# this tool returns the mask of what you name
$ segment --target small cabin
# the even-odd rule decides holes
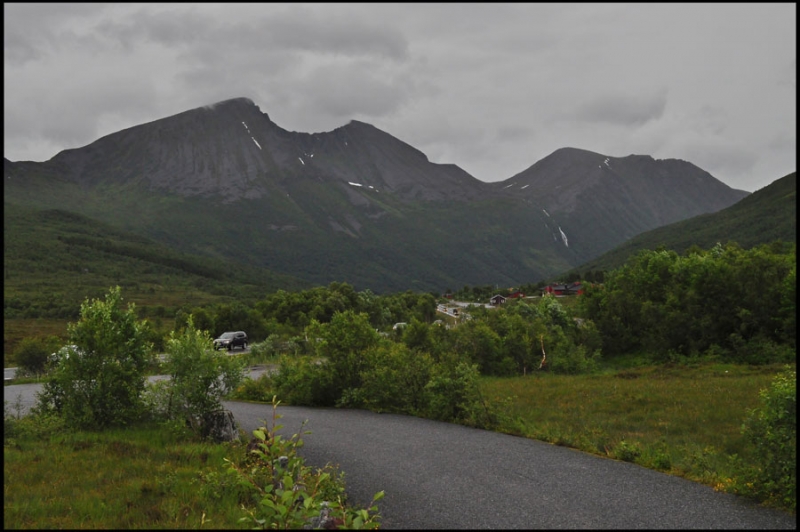
[[[495,295],[490,298],[490,302],[491,304],[496,306],[502,304],[506,302],[506,297],[498,294],[496,295]]]

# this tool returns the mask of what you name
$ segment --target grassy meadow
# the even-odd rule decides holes
[[[733,454],[746,461],[754,452],[739,430],[748,410],[758,406],[758,395],[785,366],[743,366],[708,363],[692,366],[650,366],[606,371],[600,374],[571,376],[539,373],[509,378],[481,377],[481,392],[486,400],[503,405],[505,420],[501,431],[569,447],[614,459],[625,460],[737,494],[744,486],[738,478]],[[41,426],[5,444],[4,527],[11,528],[161,528],[166,529],[247,528],[237,520],[245,515],[235,489],[226,486],[223,464],[224,458],[239,460],[244,454],[243,444],[215,445],[198,441],[189,434],[155,425],[99,432],[64,432]],[[269,386],[269,378],[246,382],[239,395],[252,395]]]
[[[615,443],[614,438],[651,445],[669,441],[675,445],[712,445],[728,452],[740,452],[741,448],[738,426],[747,409],[757,406],[759,390],[768,386],[775,373],[775,367],[747,367],[719,364],[691,368],[681,367],[649,367],[599,375],[584,375],[572,376],[536,373],[525,377],[502,378],[484,377],[484,393],[495,399],[510,395],[515,399],[508,405],[508,415],[522,421],[526,436],[558,443],[581,443],[580,434],[593,434],[592,450],[602,451]]]
[[[572,376],[541,373],[509,378],[481,377],[481,388],[484,398],[493,402],[504,402],[506,418],[502,431],[638,464],[735,493],[742,491],[736,480],[738,462],[747,463],[756,451],[741,434],[741,426],[749,410],[759,406],[759,391],[769,387],[775,376],[787,367],[782,365],[762,366],[705,363],[692,366],[651,366],[609,371],[601,374]]]
[[[223,465],[225,457],[244,456],[244,445],[225,446],[196,441],[188,435],[169,431],[158,425],[98,432],[56,432],[44,437],[30,435],[18,439],[4,448],[4,529],[42,528],[65,529],[201,529],[247,528],[237,520],[244,515],[236,489],[222,489]]]

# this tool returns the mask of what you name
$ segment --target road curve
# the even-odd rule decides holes
[[[307,430],[300,453],[309,465],[320,467],[328,463],[337,464],[345,474],[346,489],[353,503],[366,507],[376,492],[384,490],[387,496],[378,503],[384,529],[470,529],[474,528],[539,529],[797,529],[796,516],[758,506],[741,497],[715,492],[710,487],[626,463],[607,459],[537,441],[413,417],[356,410],[278,406],[280,433],[287,437]],[[242,428],[249,433],[259,426],[272,426],[272,406],[228,401],[224,402]],[[41,387],[40,383],[5,386],[6,409],[14,415],[17,402],[23,415],[35,402],[35,394]]]
[[[337,464],[345,474],[346,488],[352,502],[365,507],[377,491],[385,490],[385,498],[378,503],[384,529],[565,529],[796,529],[796,516],[758,506],[740,497],[716,492],[710,487],[627,463],[603,458],[524,438],[407,416],[355,410],[278,406],[280,433],[287,437],[307,430],[300,453],[309,465],[320,467],[328,463]],[[224,403],[247,433],[262,425],[272,426],[272,406],[229,401]]]

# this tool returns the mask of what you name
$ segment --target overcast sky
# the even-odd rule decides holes
[[[249,4],[5,4],[4,9],[4,156],[11,160],[46,161],[63,149],[82,147],[107,134],[233,97],[249,97],[282,129],[309,133],[330,131],[354,119],[367,122],[424,152],[432,162],[456,164],[483,182],[508,179],[561,147],[576,147],[615,157],[639,154],[687,160],[734,188],[755,191],[796,170],[796,3],[674,4],[472,4]]]

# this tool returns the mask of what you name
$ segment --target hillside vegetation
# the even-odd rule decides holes
[[[169,320],[181,306],[239,302],[252,304],[260,298],[281,288],[291,290],[309,287],[307,283],[298,279],[243,265],[232,259],[211,259],[180,253],[153,241],[115,228],[75,213],[55,209],[43,210],[4,203],[4,354],[12,351],[22,337],[34,335],[64,335],[67,321],[76,319],[83,299],[101,297],[110,286],[119,285],[124,288],[126,299],[137,304],[140,315]]]
[[[671,224],[637,235],[621,245],[571,271],[576,273],[591,271],[616,269],[622,266],[629,257],[642,250],[663,248],[682,253],[694,246],[707,249],[718,243],[722,244],[735,243],[746,249],[761,244],[779,241],[796,242],[796,172],[787,175],[729,207],[714,213],[705,214]]]
[[[276,290],[292,291],[320,284],[301,279],[315,278],[321,272],[343,267],[334,260],[340,241],[330,240],[306,256],[297,278],[278,274],[266,269],[246,266],[239,261],[234,248],[224,256],[212,258],[179,252],[156,242],[72,212],[5,203],[4,220],[5,251],[4,260],[4,363],[22,338],[34,336],[64,337],[67,322],[77,316],[79,306],[85,297],[99,297],[107,287],[118,283],[125,288],[126,299],[138,304],[140,317],[150,317],[160,335],[172,329],[176,313],[193,307],[217,304],[252,304]],[[572,271],[555,254],[549,255],[544,246],[538,253],[538,261],[549,270],[567,272],[550,280],[602,282],[606,271],[621,267],[628,258],[645,249],[671,249],[681,254],[693,246],[709,248],[718,243],[744,243],[743,248],[776,241],[796,241],[796,174],[790,174],[729,208],[645,233],[606,255]],[[488,266],[498,271],[506,258],[493,253],[488,246],[481,255],[467,251],[474,241],[489,241],[509,231],[497,214],[499,207],[470,214],[466,205],[441,206],[443,218],[459,218],[464,230],[457,239],[447,239],[442,247],[436,244],[438,236],[423,229],[437,210],[409,217],[393,229],[389,223],[385,229],[401,240],[412,234],[415,241],[427,241],[426,248],[437,251],[430,257],[415,255],[409,246],[403,254],[407,263],[416,263],[420,272],[426,268],[422,264],[456,262],[449,269],[460,273],[457,278],[440,273],[419,280],[408,288],[421,294],[423,286],[438,286],[436,294],[448,292],[469,300],[486,302],[494,294],[508,295],[512,286],[532,296],[546,283],[533,280],[542,276],[545,270],[530,269],[527,281],[518,284],[499,274],[492,285],[480,283],[474,273]],[[351,257],[370,266],[370,276],[359,281],[382,278],[383,282],[402,283],[398,273],[406,268],[378,247],[363,242],[351,249]],[[290,230],[285,238],[289,250],[292,236]],[[449,262],[445,257],[463,257]],[[244,220],[247,213],[237,213]]]
[[[410,292],[381,296],[340,283],[298,292],[277,291],[250,307],[221,304],[180,311],[172,338],[196,338],[199,357],[212,332],[235,324],[253,333],[250,357],[277,361],[279,372],[245,382],[230,397],[267,402],[274,396],[291,405],[355,408],[406,414],[542,439],[677,474],[794,511],[796,504],[796,409],[796,250],[793,242],[744,249],[732,244],[679,254],[668,250],[644,251],[631,258],[624,267],[607,273],[604,284],[591,286],[568,307],[553,295],[513,301],[489,310],[482,305],[468,306],[456,321],[441,321],[437,297]],[[85,327],[71,329],[70,340],[80,346],[96,341]],[[541,401],[557,406],[561,417],[523,414],[542,407]],[[576,410],[575,398],[583,397],[579,410],[580,428],[568,422]],[[147,323],[136,325],[138,345],[146,338]],[[68,378],[46,380],[69,387],[75,378]],[[52,409],[67,404],[52,392]],[[86,416],[84,403],[75,402],[75,413]]]

